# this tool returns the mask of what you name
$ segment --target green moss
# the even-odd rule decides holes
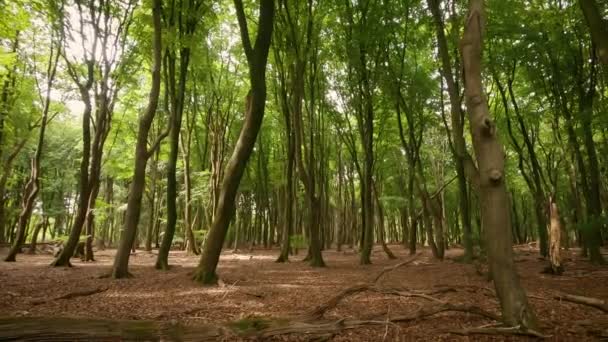
[[[194,274],[192,279],[204,285],[217,285],[218,281],[218,278],[215,272],[208,272],[197,269]]]
[[[270,326],[270,321],[266,319],[254,317],[248,317],[229,323],[229,327],[233,329],[236,332],[240,334],[245,334],[262,330]]]

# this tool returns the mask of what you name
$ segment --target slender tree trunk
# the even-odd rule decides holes
[[[484,0],[470,0],[468,15],[461,45],[464,67],[464,76],[466,80],[465,94],[471,133],[479,170],[477,174],[483,227],[490,271],[501,307],[503,322],[510,326],[517,326],[521,329],[536,329],[538,325],[534,312],[528,303],[527,298],[516,271],[513,259],[511,225],[504,171],[504,161],[505,155],[496,133],[496,126],[490,117],[488,106],[483,90],[481,73],[482,67],[482,39],[485,28]]]
[[[550,269],[553,274],[561,275],[564,270],[561,261],[560,251],[561,235],[561,226],[560,217],[557,205],[555,201],[554,196],[550,196],[549,199],[548,211],[549,213],[549,222],[548,226],[549,236],[549,251]]]
[[[52,43],[47,65],[45,98],[44,105],[41,117],[40,128],[35,154],[31,161],[30,177],[26,185],[22,201],[21,211],[18,219],[17,234],[7,256],[3,261],[12,262],[16,261],[16,254],[20,252],[22,244],[25,242],[26,234],[26,230],[30,220],[34,205],[35,200],[39,191],[39,180],[40,166],[44,144],[45,133],[48,121],[48,115],[50,107],[52,86],[54,82],[60,53],[58,50],[62,45],[62,41]]]
[[[378,239],[380,240],[382,248],[385,253],[389,259],[396,259],[395,255],[392,252],[388,247],[386,243],[385,234],[385,226],[384,211],[380,201],[375,182],[374,181],[373,188],[373,192],[376,206],[377,210],[378,224]]]
[[[284,262],[288,261],[290,249],[290,240],[293,229],[294,184],[295,144],[291,124],[290,116],[288,112],[284,111],[284,115],[286,128],[287,144],[288,155],[287,156],[286,179],[284,209],[284,216],[282,237],[281,250],[277,262]]]
[[[177,93],[175,87],[175,64],[176,58],[173,52],[168,53],[167,73],[171,103],[171,124],[169,136],[170,151],[167,169],[167,194],[166,198],[167,212],[167,221],[157,260],[155,267],[162,270],[168,269],[168,256],[172,243],[175,232],[177,220],[177,196],[178,198],[176,172],[182,119],[188,69],[190,58],[190,48],[185,47],[180,49],[180,67]],[[187,30],[181,33],[192,34],[193,28],[180,28],[180,31]]]
[[[161,14],[162,8],[161,0],[153,0],[152,18],[154,30],[153,37],[153,55],[152,78],[152,85],[149,96],[148,105],[146,111],[139,121],[139,125],[135,155],[134,173],[129,190],[123,230],[122,230],[118,247],[111,273],[112,278],[123,278],[129,276],[128,267],[130,252],[134,242],[140,217],[142,199],[145,188],[145,179],[146,165],[149,158],[160,143],[162,136],[153,145],[151,151],[148,150],[148,134],[156,112],[160,90],[161,50]]]
[[[151,179],[149,199],[149,214],[147,226],[147,231],[145,243],[145,250],[148,252],[152,251],[152,242],[154,235],[155,230],[156,214],[157,216],[156,207],[156,187],[158,172],[158,159],[159,149],[157,149],[154,154],[155,156],[153,159],[151,169]]]
[[[45,222],[46,218],[42,218],[42,222],[37,223],[35,227],[31,237],[31,241],[28,252],[30,254],[36,254],[36,251],[38,239],[38,235],[41,229],[45,226]]]
[[[191,132],[189,132],[187,137],[182,140],[182,154],[184,166],[184,184],[185,188],[184,213],[184,225],[187,242],[187,252],[196,255],[200,254],[199,253],[193,231],[193,225],[194,223],[192,213],[192,194],[190,174],[191,169],[190,164],[190,140]],[[185,139],[188,142],[184,142]]]
[[[245,118],[239,137],[232,155],[226,167],[218,204],[213,222],[205,242],[199,265],[194,275],[194,279],[204,284],[213,284],[217,282],[216,270],[225,237],[235,210],[235,199],[240,183],[263,121],[267,91],[266,86],[266,66],[273,28],[274,0],[260,0],[259,19],[255,45],[251,45],[247,21],[241,0],[234,0],[236,10],[241,33],[242,42],[248,62],[251,88],[246,100]]]
[[[474,256],[473,249],[471,221],[466,180],[467,171],[466,173],[467,164],[471,164],[470,157],[466,151],[466,144],[463,136],[464,130],[463,119],[464,121],[464,114],[461,105],[461,101],[458,87],[453,74],[452,64],[445,35],[443,18],[440,6],[440,0],[427,0],[428,5],[433,17],[436,28],[436,32],[439,54],[442,64],[441,73],[446,82],[451,108],[451,118],[454,160],[458,179],[458,199],[461,218],[463,226],[464,258],[465,263],[471,262]]]

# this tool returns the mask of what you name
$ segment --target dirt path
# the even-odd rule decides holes
[[[156,254],[139,251],[131,259],[131,271],[135,277],[127,280],[98,279],[110,269],[114,250],[96,252],[97,262],[85,264],[74,258],[75,267],[54,269],[47,266],[52,258],[48,255],[19,255],[17,263],[0,263],[0,316],[49,316],[166,321],[178,321],[187,325],[224,322],[251,317],[282,317],[304,313],[343,289],[360,282],[369,282],[385,267],[400,262],[387,260],[380,249],[374,251],[374,265],[359,267],[357,255],[352,251],[339,252],[325,251],[324,256],[329,268],[313,270],[304,263],[295,261],[285,264],[274,263],[277,250],[262,250],[241,254],[223,253],[218,273],[226,286],[213,288],[200,287],[190,280],[189,275],[199,259],[181,252],[171,252],[170,263],[175,266],[168,272],[160,272],[153,269]],[[597,322],[605,321],[608,317],[599,310],[551,299],[558,292],[562,292],[606,299],[608,295],[608,268],[592,266],[576,257],[575,252],[564,252],[566,271],[562,277],[556,277],[539,273],[545,265],[531,249],[518,248],[517,265],[530,298],[543,324],[543,332],[556,341],[580,340],[596,340],[591,329],[574,322],[586,320],[598,328]],[[474,304],[497,314],[498,308],[492,286],[473,267],[448,260],[441,262],[434,261],[427,250],[411,264],[387,274],[380,282],[385,287],[404,287],[411,290],[430,290],[443,287],[453,287],[456,291],[441,293],[440,298],[451,303]],[[445,332],[449,330],[480,326],[491,322],[484,318],[464,313],[443,313],[427,319],[406,323],[349,330],[333,337],[333,341],[458,340],[466,341],[470,339]],[[346,317],[359,318],[385,312],[394,313],[414,310],[427,303],[415,298],[402,298],[384,294],[362,293],[349,298],[327,314],[328,318]],[[89,295],[59,300],[62,295],[76,291],[94,292],[95,288],[103,291]],[[407,251],[399,246],[390,246],[401,260],[407,259]],[[462,251],[451,249],[448,258],[458,255]],[[504,340],[504,337],[483,337],[483,340]],[[526,340],[508,336],[507,340]]]

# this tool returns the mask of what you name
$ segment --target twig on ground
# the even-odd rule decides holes
[[[390,319],[390,303],[387,308],[387,314],[385,326],[385,330],[382,341],[385,341],[388,335]]]

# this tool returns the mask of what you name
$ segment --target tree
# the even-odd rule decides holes
[[[608,36],[608,22],[601,16],[599,7],[595,0],[579,0],[578,2],[588,25],[593,40],[597,47],[598,54],[600,59],[603,64],[608,65],[608,39],[605,38]]]
[[[274,12],[274,0],[260,0],[258,28],[254,45],[251,44],[248,26],[242,0],[234,0],[243,45],[249,68],[250,90],[246,100],[245,119],[239,137],[232,155],[227,164],[222,184],[218,205],[215,212],[213,221],[203,248],[200,261],[194,276],[195,280],[204,284],[213,284],[217,282],[216,270],[224,240],[231,220],[235,210],[235,197],[248,160],[252,151],[263,120],[267,92],[266,87],[266,65],[272,36]]]
[[[317,190],[315,150],[315,137],[312,127],[314,120],[314,104],[309,105],[308,120],[310,131],[307,136],[303,110],[306,91],[306,76],[314,74],[318,70],[313,70],[316,52],[313,46],[316,42],[313,36],[315,31],[314,22],[313,1],[299,3],[282,0],[280,3],[277,23],[282,25],[285,35],[274,41],[284,47],[286,56],[282,59],[279,53],[275,54],[280,78],[280,102],[286,123],[293,127],[287,127],[289,162],[293,159],[300,179],[304,187],[309,214],[308,219],[309,250],[306,258],[313,267],[325,267],[321,251],[321,200]],[[286,210],[286,221],[290,221],[291,207]],[[291,195],[291,185],[287,186],[287,196]],[[314,85],[312,86],[309,99],[313,97]],[[288,174],[293,172],[288,164]],[[286,84],[291,82],[291,88]],[[287,64],[285,60],[293,62]]]
[[[8,254],[4,261],[11,262],[16,261],[16,254],[20,252],[22,244],[25,242],[26,232],[32,213],[35,201],[40,189],[40,167],[44,145],[44,140],[48,122],[51,103],[51,94],[55,79],[59,57],[61,53],[63,37],[57,34],[57,30],[51,27],[52,33],[48,59],[46,67],[44,88],[41,87],[36,78],[40,98],[43,105],[38,138],[36,148],[34,155],[31,159],[30,175],[26,184],[22,198],[21,212],[17,224],[17,235],[13,242]],[[55,4],[51,4],[48,15],[52,16],[57,9],[51,7]]]
[[[169,131],[158,136],[155,142],[148,149],[149,132],[156,114],[159,98],[161,83],[162,46],[161,39],[162,35],[161,18],[162,7],[161,0],[153,0],[152,7],[153,34],[152,39],[153,56],[151,73],[152,77],[152,83],[147,108],[140,118],[135,153],[135,162],[133,178],[130,187],[124,224],[112,270],[112,278],[123,278],[128,276],[128,265],[131,249],[133,245],[140,216],[142,199],[145,188],[145,177],[147,161],[158,148],[160,143]]]
[[[167,10],[166,17],[167,30],[171,32],[177,32],[178,36],[173,38],[172,45],[166,47],[166,68],[165,79],[170,111],[170,125],[169,140],[170,150],[167,168],[167,192],[166,196],[167,214],[167,225],[164,233],[155,267],[161,270],[168,270],[168,254],[171,247],[177,221],[177,177],[176,172],[179,149],[181,129],[187,85],[188,71],[191,54],[190,41],[200,19],[197,15],[200,11],[203,1],[174,1]],[[195,243],[194,240],[190,242],[192,247]],[[179,68],[176,74],[176,62]],[[187,236],[192,239],[192,235]]]
[[[467,152],[465,140],[463,135],[464,131],[464,112],[461,106],[461,98],[457,80],[454,77],[453,70],[453,66],[448,48],[445,32],[442,12],[440,6],[441,0],[427,0],[428,5],[432,15],[435,26],[436,36],[439,55],[441,62],[441,72],[442,76],[445,80],[450,103],[450,111],[452,140],[450,145],[452,150],[456,166],[456,170],[458,179],[458,190],[460,215],[463,226],[463,239],[465,252],[464,257],[464,262],[470,262],[473,257],[473,250],[469,204],[466,177],[468,168],[470,174],[474,167],[471,156]]]
[[[115,4],[103,1],[89,0],[85,2],[75,1],[78,23],[75,27],[70,24],[72,14],[65,7],[61,14],[63,22],[60,30],[63,37],[69,37],[76,40],[83,52],[82,64],[64,53],[62,57],[67,66],[67,72],[77,88],[84,107],[82,122],[83,157],[80,166],[80,185],[78,210],[71,229],[69,238],[62,251],[53,262],[52,266],[69,266],[83,228],[87,236],[85,247],[85,261],[93,261],[93,247],[95,207],[101,179],[104,147],[111,128],[111,123],[118,92],[134,66],[131,59],[133,51],[125,51],[128,32],[132,20],[135,1],[131,0],[125,3]],[[90,30],[93,37],[89,37],[85,30]],[[73,9],[74,3],[67,6]]]
[[[471,0],[461,44],[461,49],[465,81],[465,94],[471,133],[477,162],[477,173],[481,206],[481,214],[490,271],[502,310],[502,319],[505,324],[523,329],[536,329],[538,324],[534,312],[528,303],[525,292],[520,283],[513,260],[511,222],[504,172],[505,154],[497,135],[496,125],[491,118],[482,83],[482,48],[485,25],[484,0]]]

